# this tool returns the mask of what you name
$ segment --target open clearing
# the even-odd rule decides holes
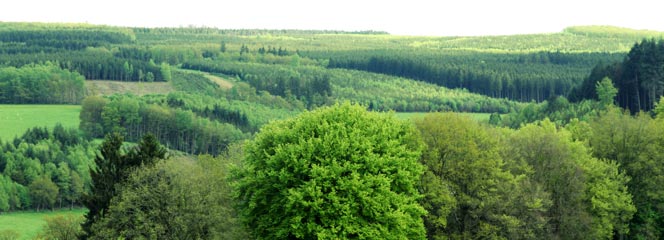
[[[205,77],[212,82],[216,84],[222,89],[230,89],[233,87],[233,83],[230,81],[219,76],[214,75],[208,72],[186,69],[177,69],[180,71],[192,73],[202,74]]]
[[[52,128],[56,123],[60,123],[65,127],[79,128],[79,116],[81,105],[0,105],[0,139],[5,141],[22,134],[28,129],[36,126]]]
[[[6,213],[0,214],[0,232],[8,230],[14,231],[19,234],[19,239],[34,239],[42,229],[45,223],[45,217],[53,217],[59,215],[70,215],[83,216],[88,209],[75,209],[73,210],[61,210],[36,212],[34,211],[18,212]]]
[[[221,77],[209,74],[205,74],[206,79],[207,78],[211,81],[217,84],[220,88],[225,89],[231,89],[233,86],[233,84],[229,81],[222,78]]]
[[[118,93],[130,93],[134,95],[141,96],[148,94],[166,94],[175,91],[175,90],[169,82],[126,82],[118,81],[96,80],[86,80],[86,88],[89,95],[110,95]]]

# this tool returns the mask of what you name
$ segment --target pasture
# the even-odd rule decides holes
[[[56,123],[60,123],[66,128],[71,127],[78,128],[79,124],[79,119],[80,105],[0,105],[0,139],[5,140],[9,140],[24,133],[28,129],[36,126],[52,128]]]
[[[70,215],[83,216],[87,210],[85,209],[75,209],[73,210],[66,210],[44,211],[40,212],[30,211],[20,212],[4,213],[0,214],[0,234],[6,231],[12,231],[19,234],[18,239],[33,239],[41,232],[44,225],[46,217],[53,217],[59,215]]]

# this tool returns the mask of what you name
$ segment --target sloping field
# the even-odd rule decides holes
[[[209,80],[217,85],[222,89],[230,89],[233,87],[233,83],[230,81],[219,76],[213,75],[208,72],[199,71],[195,70],[187,69],[177,69],[180,71],[189,73],[200,74]]]
[[[6,141],[11,139],[15,136],[21,135],[28,129],[36,126],[52,128],[56,123],[60,123],[65,127],[78,128],[79,121],[80,105],[0,105],[0,139]]]
[[[46,217],[53,217],[59,215],[66,215],[83,216],[88,209],[76,209],[74,210],[62,210],[35,212],[34,211],[6,213],[0,215],[0,232],[11,231],[18,234],[18,239],[35,239],[44,226]]]
[[[220,88],[225,89],[231,89],[233,86],[233,84],[229,81],[218,76],[216,76],[209,74],[205,74],[206,77],[210,80],[218,85],[219,85]]]
[[[142,96],[148,94],[166,94],[175,90],[169,82],[124,82],[118,81],[96,80],[90,80],[86,82],[86,88],[89,95],[111,95],[117,93],[130,93],[135,95]]]

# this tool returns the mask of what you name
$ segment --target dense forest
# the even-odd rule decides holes
[[[621,91],[619,91],[616,100],[619,106],[628,109],[634,113],[643,110],[648,111],[654,108],[658,100],[664,93],[664,69],[661,68],[664,64],[664,40],[646,39],[635,44],[623,61],[606,64],[602,64],[595,67],[590,74],[574,93],[576,98],[590,98],[595,97],[594,92],[590,89],[606,76],[613,80]]]
[[[69,207],[80,204],[80,198],[90,186],[91,180],[88,170],[92,167],[89,159],[95,155],[96,146],[80,136],[77,129],[66,129],[60,125],[56,125],[52,131],[43,127],[35,127],[27,131],[20,137],[16,138],[12,141],[4,141],[0,148],[0,190],[0,212],[33,209],[40,209],[57,207]]]
[[[33,104],[37,103],[56,104],[79,104],[85,93],[84,84],[84,77],[77,73],[62,69],[48,61],[45,65],[25,65],[19,68],[9,67],[0,67],[0,103],[6,104],[10,103],[17,104]]]
[[[0,140],[0,213],[84,206],[88,211],[84,219],[73,218],[49,220],[45,238],[62,239],[64,229],[82,239],[310,239],[314,238],[503,239],[658,239],[664,237],[663,165],[664,136],[663,33],[601,26],[571,27],[559,33],[507,36],[451,37],[394,36],[386,33],[298,30],[228,30],[202,27],[160,28],[133,28],[75,24],[0,23],[0,104],[80,104],[79,129],[67,129],[61,126],[34,126],[20,136]],[[86,86],[86,81],[134,82],[149,94],[154,82],[166,83],[174,89],[170,93],[133,95],[119,92],[103,96]],[[479,121],[441,111],[491,114],[488,121]],[[427,112],[420,117],[404,120],[398,118],[400,112]]]

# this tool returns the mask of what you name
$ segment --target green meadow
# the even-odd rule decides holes
[[[28,129],[36,126],[52,128],[56,123],[60,123],[65,127],[71,127],[78,128],[79,120],[80,105],[0,105],[0,139],[5,140],[13,139],[15,136],[23,134]]]
[[[53,217],[59,215],[72,215],[83,216],[87,210],[85,209],[75,209],[73,210],[61,210],[37,212],[31,211],[6,213],[0,214],[0,234],[6,231],[13,231],[19,234],[18,239],[34,239],[41,232],[44,225],[46,217]]]

